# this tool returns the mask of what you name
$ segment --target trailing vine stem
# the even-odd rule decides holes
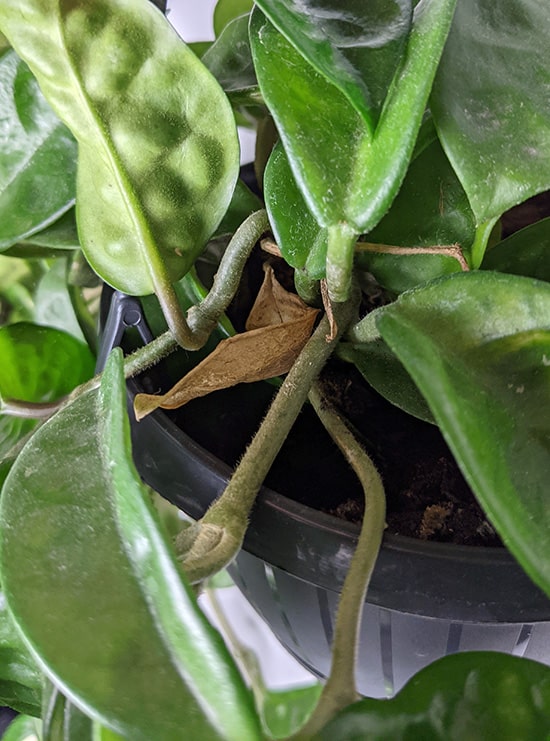
[[[238,465],[221,497],[214,502],[201,520],[180,533],[176,540],[176,550],[187,576],[191,582],[200,581],[217,572],[231,562],[241,548],[248,523],[248,518],[258,492],[273,462],[296,419],[307,397],[311,387],[336,345],[340,336],[356,315],[358,298],[354,295],[349,301],[334,306],[334,317],[339,331],[329,342],[330,324],[326,314],[308,341],[283,382],[257,432]]]
[[[326,399],[321,382],[317,381],[310,390],[309,399],[321,421],[359,478],[365,494],[365,510],[359,539],[344,584],[337,613],[332,650],[332,663],[330,673],[317,705],[308,721],[297,734],[292,737],[293,741],[308,741],[341,710],[360,698],[356,688],[356,660],[363,605],[380,547],[385,526],[385,494],[381,478],[373,463],[346,423]]]
[[[250,215],[237,230],[230,241],[220,262],[212,287],[204,299],[197,305],[190,309],[186,320],[194,339],[188,349],[197,349],[204,346],[217,323],[236,293],[245,264],[253,248],[260,238],[269,228],[269,224],[266,211],[262,209]],[[0,399],[0,413],[7,415],[25,418],[44,419],[51,416],[67,403],[72,401],[83,393],[93,390],[99,386],[101,374],[98,375],[78,387],[70,394],[55,401],[43,404],[11,399]],[[179,345],[172,331],[168,330],[146,345],[138,349],[124,359],[124,377],[128,379],[146,370],[162,360],[177,349]]]

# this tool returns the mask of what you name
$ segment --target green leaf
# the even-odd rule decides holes
[[[464,474],[488,516],[509,548],[537,584],[550,594],[550,512],[547,506],[550,456],[550,284],[516,276],[481,271],[454,275],[401,295],[397,301],[381,311],[377,323],[381,335],[401,361],[425,397]]]
[[[275,238],[285,260],[293,267],[299,269],[309,268],[308,261],[311,254],[322,253],[323,258],[314,262],[322,268],[320,274],[312,274],[311,270],[307,269],[309,276],[314,279],[325,278],[325,263],[328,236],[326,228],[320,227],[309,209],[295,180],[283,147],[279,142],[273,150],[266,167],[264,175],[264,183],[266,207]]]
[[[21,715],[15,719],[4,733],[2,737],[2,741],[42,741],[41,728],[40,722],[34,718],[25,715]]]
[[[42,675],[38,668],[36,663],[25,646],[8,612],[2,592],[0,590],[0,705],[11,707],[19,712],[40,717],[42,686]]]
[[[457,5],[457,10],[438,72],[430,104],[443,146],[467,193],[478,223],[500,216],[505,210],[550,187],[550,110],[547,103],[550,56],[547,34],[550,23],[550,6],[537,0],[462,0]]]
[[[87,346],[73,337],[59,330],[47,327],[41,327],[28,323],[19,323],[0,328],[0,398],[44,403],[55,400],[71,392],[76,386],[92,377],[94,370],[94,357]],[[7,416],[0,414],[0,460],[9,451],[12,446],[35,426],[36,421]]]
[[[336,351],[339,358],[354,364],[363,376],[374,389],[397,407],[418,418],[433,424],[434,419],[426,401],[398,358],[383,340],[379,338],[369,342],[361,343],[340,343]]]
[[[75,210],[74,206],[52,224],[44,229],[18,241],[19,242],[4,252],[5,255],[23,258],[39,258],[58,257],[60,252],[81,249],[77,231]]]
[[[235,190],[233,194],[231,202],[227,211],[216,231],[216,235],[233,234],[248,216],[257,211],[263,208],[262,202],[248,187],[243,181],[239,179],[236,184]]]
[[[258,86],[254,69],[248,34],[249,16],[243,15],[231,21],[211,47],[206,51],[202,57],[203,62],[227,93],[231,92],[256,90]]]
[[[53,112],[45,100],[27,66],[11,51],[0,57],[0,108],[2,112],[2,126],[0,132],[0,250],[4,250],[21,239],[41,229],[58,218],[74,202],[76,173],[76,144],[70,133]]]
[[[373,134],[390,85],[402,63],[403,54],[412,24],[413,2],[408,0],[372,0],[367,3],[356,0],[330,1],[320,4],[311,0],[292,0],[282,3],[277,0],[260,0],[256,3],[274,25],[315,69],[343,93],[365,121],[368,130]]]
[[[70,700],[97,721],[134,741],[173,741],[184,733],[189,738],[243,741],[260,739],[259,723],[249,694],[222,640],[202,614],[157,523],[155,511],[132,463],[121,353],[115,350],[104,372],[101,388],[81,396],[41,427],[21,453],[6,482],[0,506],[4,532],[0,556],[6,598],[18,626],[49,677]]]
[[[514,233],[487,251],[482,264],[482,269],[493,270],[550,281],[550,218],[546,218]]]
[[[386,741],[390,739],[416,739],[424,741],[463,741],[497,739],[501,741],[533,740],[547,738],[550,731],[550,668],[532,661],[492,652],[457,653],[442,659],[419,672],[392,700],[364,699],[345,710],[316,736],[317,741],[364,741]]]
[[[93,724],[91,720],[66,699],[62,693],[46,679],[45,685],[42,716],[43,726],[42,741],[92,741]]]
[[[181,40],[165,18],[148,0],[89,0],[84,4],[60,3],[55,0],[7,0],[0,6],[0,26],[36,75],[48,100],[79,141],[77,214],[83,250],[92,266],[108,283],[130,294],[147,294],[155,291],[166,296],[170,283],[185,274],[224,215],[238,175],[239,146],[231,107],[214,78]]]
[[[240,16],[250,12],[253,6],[253,0],[218,0],[214,12],[213,24],[216,37],[218,37],[231,21]]]
[[[399,188],[411,157],[440,54],[451,22],[455,0],[423,0],[415,9],[413,24],[403,56],[403,63],[396,73],[374,136],[365,121],[340,90],[323,75],[317,72],[256,8],[251,17],[251,45],[260,88],[278,127],[294,176],[307,204],[320,226],[328,227],[327,279],[333,299],[341,301],[347,297],[356,235],[374,228],[388,209]]]
[[[67,279],[69,267],[65,258],[56,260],[38,284],[35,295],[35,323],[59,329],[75,337],[84,342],[84,336],[77,319],[69,291]]]
[[[297,731],[306,721],[312,712],[321,694],[322,685],[318,683],[310,686],[282,691],[266,691],[262,698],[262,702],[260,710],[264,724],[271,738],[278,739],[287,738]]]

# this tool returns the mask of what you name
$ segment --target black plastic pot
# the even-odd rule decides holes
[[[505,548],[485,548],[424,542],[398,536],[385,537],[367,597],[362,624],[359,657],[359,688],[363,694],[374,697],[392,696],[417,671],[443,655],[466,650],[497,650],[550,664],[550,601],[530,580]],[[230,571],[238,587],[269,625],[282,644],[307,668],[322,678],[328,674],[333,623],[339,595],[358,537],[359,527],[298,503],[264,486],[254,509],[243,549]],[[132,425],[135,463],[146,482],[193,518],[199,518],[222,491],[230,474],[230,468],[180,429],[161,410]],[[136,300],[114,293],[101,345],[106,353],[127,327],[134,326],[146,340],[149,335]],[[246,396],[233,401],[234,410],[228,415],[220,410],[214,425],[226,436],[231,436]],[[140,389],[135,381],[128,384],[130,398]]]

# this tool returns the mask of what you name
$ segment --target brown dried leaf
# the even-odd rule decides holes
[[[134,410],[138,421],[157,408],[175,409],[194,399],[233,385],[267,379],[288,372],[310,336],[318,312],[304,304],[298,297],[285,291],[276,280],[272,270],[268,267],[265,279],[247,323],[247,331],[220,342],[214,351],[164,395],[137,394],[134,401]]]

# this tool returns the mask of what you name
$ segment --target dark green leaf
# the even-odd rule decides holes
[[[388,209],[399,188],[410,159],[438,61],[452,18],[455,0],[427,0],[416,7],[412,27],[403,56],[403,63],[396,74],[374,135],[365,121],[336,85],[315,70],[256,8],[251,17],[251,45],[260,88],[279,130],[294,176],[307,204],[319,225],[328,227],[327,278],[332,299],[340,301],[348,296],[355,235],[372,230]],[[365,15],[369,6],[363,4]]]
[[[464,741],[498,739],[502,741],[536,741],[547,738],[550,733],[550,668],[532,661],[493,652],[459,653],[439,660],[416,675],[393,700],[366,699],[347,708],[315,737],[317,741],[385,741],[391,740],[444,741]]]
[[[66,333],[47,327],[41,327],[28,323],[19,323],[0,328],[0,398],[22,400],[28,402],[46,402],[53,401],[72,391],[76,386],[90,378],[94,371],[94,358],[86,345]],[[0,414],[0,460],[16,442],[34,427],[35,421],[6,416]]]
[[[227,211],[216,231],[216,235],[233,234],[246,218],[263,207],[261,200],[251,191],[243,181],[239,179],[236,185],[231,202]]]
[[[234,19],[251,11],[253,6],[253,0],[218,0],[214,12],[214,17],[213,22],[215,35],[219,36],[227,25]]]
[[[186,585],[159,526],[151,503],[132,462],[121,355],[116,350],[104,371],[101,388],[79,397],[39,429],[19,457],[6,482],[0,505],[0,516],[5,526],[0,559],[6,598],[17,623],[51,680],[63,689],[64,695],[96,720],[135,741],[173,741],[184,734],[191,739],[259,740],[261,736],[250,696],[222,640],[202,614],[191,589]]]
[[[321,251],[326,258],[327,238],[327,229],[320,227],[308,208],[300,190],[297,186],[282,145],[278,143],[274,149],[268,161],[264,175],[264,184],[267,210],[275,238],[285,260],[292,266],[299,269],[304,269],[311,254]],[[311,278],[318,279],[325,277],[324,259],[317,261],[323,271],[317,275],[307,271]]]
[[[357,0],[336,0],[320,3],[313,0],[292,0],[282,3],[277,0],[258,0],[257,4],[274,25],[293,45],[313,67],[342,92],[361,115],[372,133],[375,128],[390,85],[401,65],[407,40],[412,24],[413,4],[411,0],[371,0],[367,3]]]
[[[550,218],[547,218],[520,230],[499,243],[486,253],[482,265],[482,269],[493,270],[536,278],[541,280],[550,281]]]
[[[226,92],[240,91],[254,89],[258,87],[251,54],[248,32],[249,16],[241,16],[231,21],[211,47],[202,55],[202,61],[218,81]]]
[[[0,706],[8,706],[20,712],[40,717],[42,685],[42,675],[19,635],[7,610],[4,597],[0,590]]]
[[[548,70],[550,66],[550,47],[546,41],[550,23],[550,5],[537,0],[462,0],[457,5],[457,10],[435,83],[430,105],[444,146],[469,198],[478,223],[500,216],[505,210],[550,187],[550,109],[548,105]]]
[[[0,58],[0,108],[2,112],[2,126],[0,132],[0,250],[6,248],[57,219],[74,202],[76,174],[76,144],[70,133],[49,107],[26,65],[18,59],[14,52],[8,52]]]
[[[48,100],[79,141],[78,194],[77,214],[83,249],[93,268],[113,286],[133,294],[165,293],[170,283],[185,274],[226,211],[238,175],[239,149],[232,109],[216,81],[184,43],[159,11],[147,0],[87,0],[86,4],[59,3],[54,0],[5,0],[0,7],[0,26],[37,77]],[[29,21],[21,23],[22,13]]]
[[[337,349],[338,357],[354,364],[363,376],[375,390],[395,405],[408,413],[428,422],[434,423],[433,416],[426,401],[396,355],[392,352],[382,338],[360,344],[340,343]]]
[[[550,594],[550,511],[547,505],[550,462],[550,284],[522,277],[481,271],[454,275],[401,295],[397,301],[381,311],[377,325],[382,336],[401,361],[425,397],[463,472],[485,511],[507,545],[537,584]]]

